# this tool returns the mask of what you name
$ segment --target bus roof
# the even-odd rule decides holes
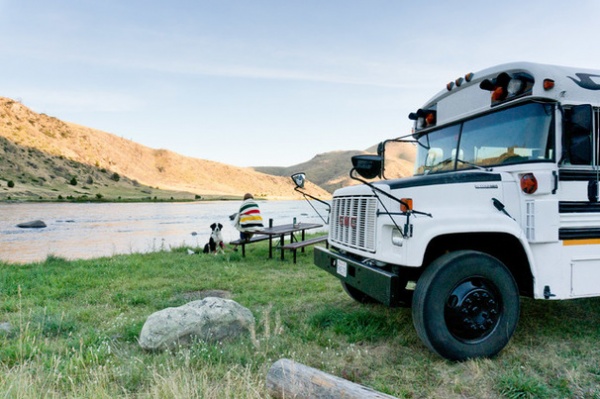
[[[566,104],[585,104],[600,105],[600,70],[593,70],[582,68],[523,62],[516,62],[494,66],[475,73],[469,73],[449,83],[446,88],[438,93],[425,104],[417,113],[411,114],[411,119],[417,120],[417,114],[423,115],[429,110],[435,112],[435,125],[443,124],[488,110],[498,105],[507,103],[526,97],[559,101]],[[508,82],[513,79],[523,81],[521,87],[522,92],[514,96],[506,95]],[[504,86],[504,99],[496,90],[502,91],[498,86]]]

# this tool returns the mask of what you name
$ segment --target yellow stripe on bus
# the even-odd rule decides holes
[[[600,238],[596,238],[592,239],[582,239],[564,240],[563,243],[564,246],[581,245],[600,245]]]

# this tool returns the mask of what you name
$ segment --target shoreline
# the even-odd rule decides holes
[[[18,198],[0,199],[0,204],[36,203],[179,203],[202,202],[227,201],[242,201],[243,196],[224,195],[222,196],[217,195],[203,196],[198,195],[197,198],[177,198],[173,197],[169,198],[122,198],[114,199],[108,198],[82,197],[57,199],[23,198]],[[263,197],[257,196],[255,200],[262,201],[291,201],[302,200],[302,197],[298,198],[291,196],[269,196]]]
[[[133,199],[129,200],[96,200],[92,199],[82,200],[8,200],[0,200],[0,204],[41,204],[45,203],[50,204],[64,204],[68,203],[77,204],[89,203],[108,204],[142,203],[205,203],[223,201],[242,201],[242,197],[238,198],[216,198],[196,200],[181,199],[165,200],[167,199],[149,200],[137,200]],[[302,199],[283,197],[270,197],[266,198],[256,198],[257,201],[297,201]]]

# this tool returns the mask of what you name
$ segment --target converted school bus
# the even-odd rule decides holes
[[[600,71],[529,63],[511,63],[468,74],[455,80],[409,117],[415,121],[412,135],[380,143],[378,155],[354,156],[351,175],[365,184],[338,189],[333,196],[328,249],[316,247],[314,263],[338,278],[349,295],[359,302],[377,301],[390,306],[411,304],[414,324],[419,336],[430,349],[449,359],[462,359],[495,355],[508,343],[516,327],[519,315],[519,295],[551,301],[600,295],[600,204],[599,200],[600,158],[598,130],[600,109]],[[418,145],[414,176],[397,180],[386,176],[385,162],[390,162],[391,146],[411,141]],[[367,180],[379,176],[385,179],[374,182]]]

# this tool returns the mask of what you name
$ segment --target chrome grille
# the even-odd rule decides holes
[[[375,252],[376,246],[376,224],[377,202],[376,198],[372,196],[359,197],[355,196],[351,197],[336,197],[333,199],[332,212],[330,224],[330,240],[334,243],[349,247],[371,252]]]

